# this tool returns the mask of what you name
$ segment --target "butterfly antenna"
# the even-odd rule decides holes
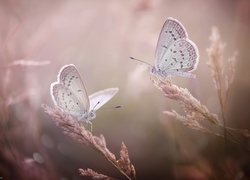
[[[94,110],[96,107],[100,102],[99,100],[95,105],[92,110]]]
[[[114,109],[118,108],[121,108],[121,106],[119,105],[117,106],[112,107],[100,108],[103,109],[110,109],[113,108],[111,109],[116,108]]]
[[[140,62],[144,64],[146,64],[151,67],[152,66],[148,63],[139,59],[133,58],[135,57],[130,57],[131,60],[134,60]]]
[[[118,108],[121,108],[121,106],[119,105],[117,106],[104,108],[100,108],[103,109],[107,109],[116,108],[114,109]],[[100,102],[101,101],[98,101],[95,106],[94,106],[92,110],[94,110],[96,107]]]

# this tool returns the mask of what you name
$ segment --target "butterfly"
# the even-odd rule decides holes
[[[148,65],[150,73],[157,76],[161,78],[166,78],[176,76],[193,77],[194,79],[195,75],[190,73],[197,68],[197,65],[199,61],[199,53],[196,44],[189,39],[187,32],[182,24],[177,20],[173,18],[169,17],[165,22],[160,33],[157,44],[155,54],[155,66],[149,65],[151,64],[145,63]],[[130,57],[132,59],[137,60],[144,63],[143,61]]]
[[[69,64],[62,67],[58,74],[57,81],[51,84],[50,93],[55,105],[71,116],[75,117],[78,121],[82,122],[86,122],[91,124],[91,130],[92,128],[92,123],[89,121],[96,117],[96,111],[102,106],[106,103],[118,92],[119,88],[111,88],[99,91],[89,96],[88,95],[83,83],[83,81],[77,69],[73,64]]]

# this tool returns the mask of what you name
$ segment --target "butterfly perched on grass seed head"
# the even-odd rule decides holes
[[[177,20],[173,18],[169,17],[165,22],[160,33],[158,41],[156,48],[155,57],[155,66],[148,64],[150,73],[157,76],[161,78],[166,78],[178,75],[178,76],[191,77],[196,77],[191,72],[196,69],[199,61],[199,53],[196,44],[189,39],[187,32],[182,24]],[[136,60],[138,59],[132,58],[130,58]]]
[[[90,121],[96,117],[96,111],[107,102],[118,92],[118,88],[111,88],[99,91],[89,96],[88,95],[83,83],[83,81],[78,71],[74,65],[72,64],[63,66],[59,72],[57,81],[51,84],[51,96],[54,102],[54,104],[68,114],[74,117],[79,121],[86,122],[92,124]]]

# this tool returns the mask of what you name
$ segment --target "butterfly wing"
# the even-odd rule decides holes
[[[161,62],[163,58],[164,54],[166,54],[166,53],[171,45],[178,40],[183,39],[187,39],[188,37],[188,36],[187,32],[182,24],[177,20],[173,18],[168,18],[165,22],[160,33],[158,41],[156,48],[155,57],[155,67],[158,68],[159,68],[158,66]]]
[[[72,64],[62,67],[58,75],[58,81],[59,83],[64,85],[65,86],[73,93],[75,97],[79,102],[83,108],[84,109],[88,111],[90,106],[89,99],[81,77],[78,71],[74,65]]]
[[[96,111],[97,110],[106,103],[117,93],[119,89],[117,88],[110,88],[108,89],[104,89],[106,90],[99,91],[89,96],[90,102],[90,110],[94,110],[93,109]]]
[[[78,118],[84,117],[83,116],[83,114],[88,112],[83,104],[81,103],[79,98],[75,96],[75,94],[66,86],[57,82],[51,84],[51,95],[53,100],[55,104],[56,105],[65,111],[66,113]]]
[[[180,39],[171,45],[163,56],[162,60],[158,65],[161,71],[164,75],[165,76],[169,76],[178,75],[185,76],[194,77],[194,75],[188,72],[195,70],[199,60],[199,54],[198,50],[196,46],[191,40],[187,39]]]

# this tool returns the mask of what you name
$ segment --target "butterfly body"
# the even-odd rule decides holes
[[[76,118],[78,121],[83,122],[91,123],[90,120],[96,118],[96,111],[107,102],[118,92],[118,88],[111,88],[100,91],[88,96],[81,77],[78,71],[74,65],[70,64],[62,67],[57,77],[57,81],[51,84],[51,95],[55,105],[62,109],[66,113]]]

